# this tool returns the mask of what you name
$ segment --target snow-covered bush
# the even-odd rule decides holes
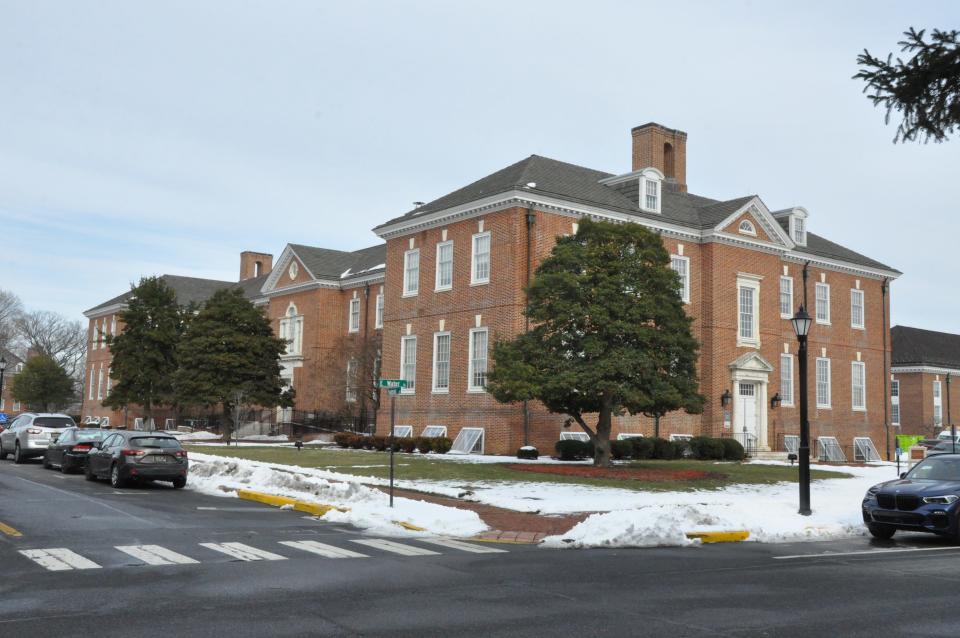
[[[516,455],[518,459],[534,460],[538,459],[539,455],[537,448],[530,446],[524,446],[519,448]]]

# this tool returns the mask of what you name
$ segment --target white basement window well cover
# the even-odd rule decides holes
[[[821,461],[840,462],[847,462],[846,457],[836,437],[828,436],[822,436],[817,439],[818,457]]]
[[[671,434],[669,440],[674,441],[690,441],[693,437],[689,434]]]
[[[393,436],[397,438],[407,438],[412,437],[413,431],[413,427],[410,425],[398,425],[394,427],[394,431]]]
[[[643,438],[645,435],[638,433],[619,433],[616,440],[623,440],[637,438]]]
[[[799,435],[784,435],[784,446],[787,453],[792,454],[799,454]]]
[[[445,437],[447,434],[447,427],[438,425],[433,425],[425,427],[421,437],[428,438]]]
[[[854,451],[855,461],[866,462],[877,462],[881,461],[880,455],[871,438],[867,437],[854,437]]]
[[[454,454],[483,454],[484,446],[484,428],[478,428],[466,427],[461,429],[453,443],[449,453]]]
[[[560,434],[560,440],[574,440],[586,442],[590,440],[589,435],[585,432],[574,432],[562,431]]]

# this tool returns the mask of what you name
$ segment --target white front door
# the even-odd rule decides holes
[[[738,382],[737,407],[738,417],[735,437],[745,446],[753,447],[757,445],[759,433],[757,406],[757,384],[749,382]]]

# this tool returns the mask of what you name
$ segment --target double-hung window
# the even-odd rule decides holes
[[[103,369],[101,363],[98,371],[97,382],[97,399],[98,401],[102,400],[103,396]]]
[[[357,380],[356,378],[358,363],[356,359],[351,358],[347,362],[345,386],[346,384],[345,400],[348,402],[357,402]]]
[[[852,362],[851,377],[852,409],[856,411],[866,411],[866,398],[865,385],[866,379],[864,362]]]
[[[831,406],[831,363],[829,358],[816,358],[816,375],[815,379],[816,391],[816,402],[817,408],[829,409]]]
[[[417,336],[406,336],[401,338],[401,350],[400,354],[401,366],[401,379],[406,380],[406,385],[401,391],[401,393],[413,393],[415,390],[416,377],[417,341]]]
[[[759,346],[758,306],[759,294],[759,279],[751,277],[738,277],[737,300],[738,324],[737,341],[738,345]]]
[[[782,276],[780,279],[780,287],[779,304],[780,314],[782,318],[792,318],[793,314],[793,278],[788,276]]]
[[[815,290],[816,322],[819,324],[831,324],[830,298],[830,286],[825,283],[816,283]]]
[[[890,388],[891,412],[891,425],[898,426],[900,425],[900,403],[899,392],[900,388],[898,380],[892,380]]]
[[[404,260],[403,296],[409,296],[417,295],[419,287],[419,249],[413,249],[405,252]]]
[[[941,383],[938,379],[933,382],[933,408],[934,424],[938,426],[942,425],[942,406]]]
[[[793,356],[789,354],[781,354],[781,384],[780,393],[783,406],[793,406],[794,402],[794,386],[793,363]]]
[[[805,220],[801,217],[793,217],[793,238],[794,242],[802,246],[806,245],[806,241]]]
[[[469,342],[469,352],[468,391],[474,392],[485,391],[487,376],[487,366],[488,332],[487,328],[475,328],[470,331]]]
[[[855,289],[851,289],[851,328],[864,329],[864,294],[863,290]]]
[[[645,206],[647,210],[654,211],[659,211],[659,181],[652,179],[644,179],[645,189]]]
[[[95,396],[95,366],[91,365],[89,378],[88,391],[88,399],[93,400]]]
[[[376,296],[375,323],[375,329],[379,329],[383,328],[384,300],[384,296],[382,291]]]
[[[490,232],[486,232],[473,235],[472,241],[471,284],[481,284],[490,282],[490,260],[491,238]]]
[[[435,289],[438,291],[451,289],[453,281],[453,241],[447,241],[437,244]]]
[[[443,332],[434,334],[433,369],[433,376],[432,391],[436,393],[445,393],[449,391],[450,369],[451,336],[449,332]]]
[[[280,324],[279,337],[287,343],[285,356],[298,356],[302,354],[302,341],[303,317],[298,314],[297,307],[291,303],[284,318],[280,320]]]
[[[360,298],[350,299],[349,320],[349,332],[358,332],[360,327]]]
[[[679,292],[684,303],[689,303],[690,299],[690,287],[689,264],[689,258],[683,256],[671,255],[671,267],[677,274],[679,278]]]

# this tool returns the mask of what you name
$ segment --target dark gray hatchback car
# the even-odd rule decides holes
[[[188,471],[188,462],[187,453],[176,438],[157,432],[119,431],[109,435],[87,454],[86,477],[89,481],[101,478],[109,478],[113,488],[120,488],[131,481],[152,480],[171,481],[176,489],[186,486]]]

